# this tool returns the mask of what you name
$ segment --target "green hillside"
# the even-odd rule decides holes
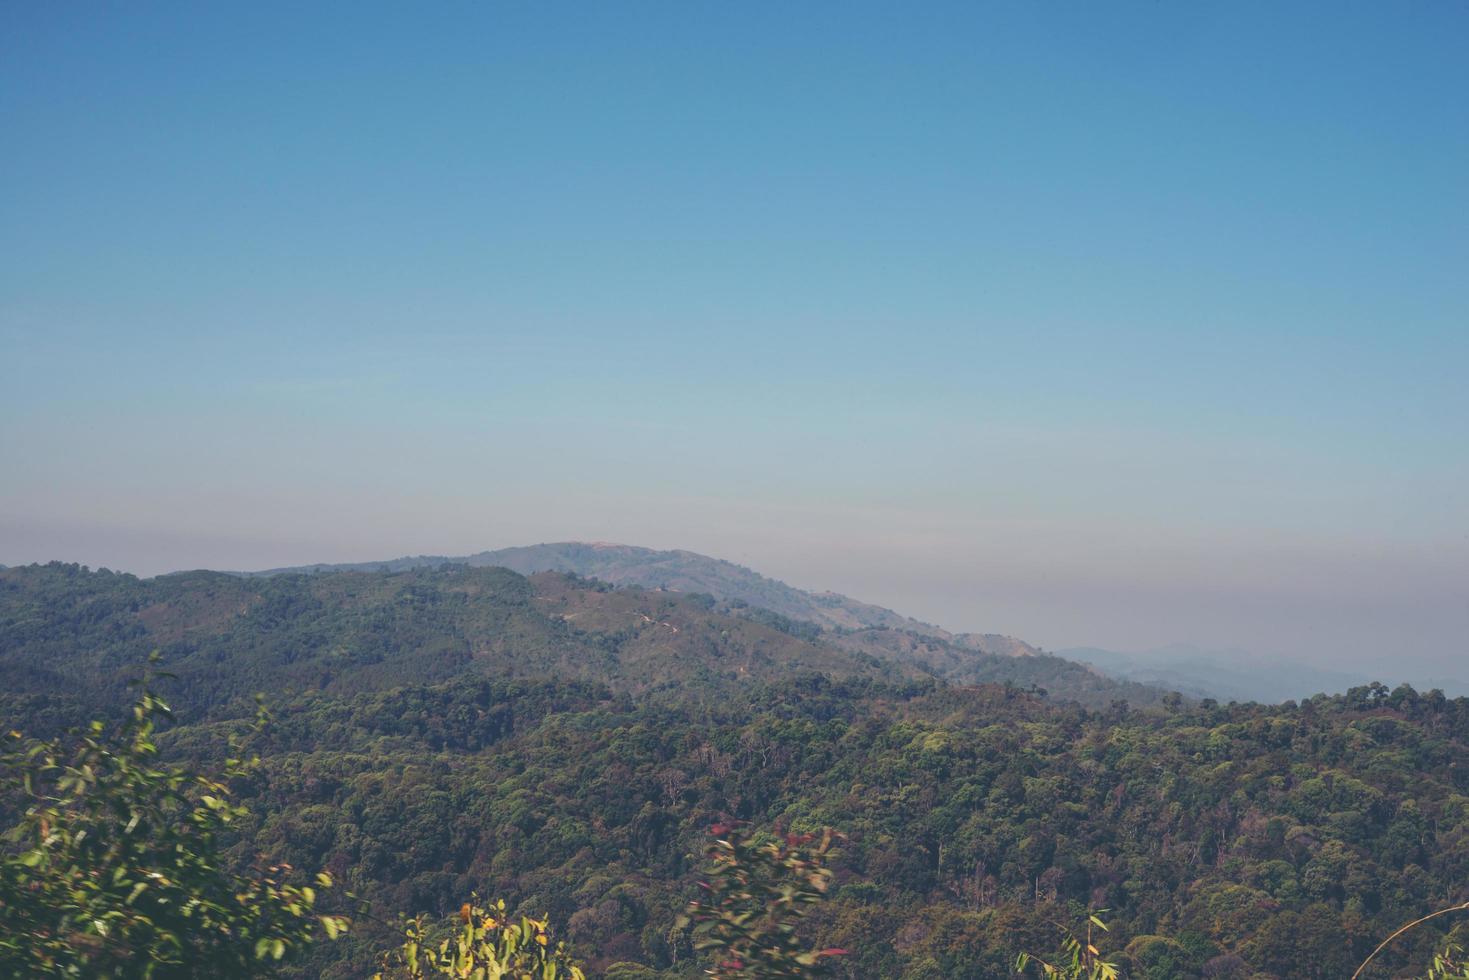
[[[1010,655],[1031,655],[1040,651],[1018,639],[997,634],[953,633],[886,608],[835,593],[806,591],[734,563],[684,550],[660,550],[610,543],[562,542],[487,551],[460,557],[420,556],[366,563],[300,566],[253,573],[257,575],[312,574],[334,571],[398,571],[460,563],[474,567],[504,567],[527,575],[545,571],[565,572],[618,585],[708,594],[723,603],[766,610],[797,621],[812,623],[826,630],[889,629],[936,637],[957,647]]]
[[[316,690],[343,695],[413,683],[432,683],[464,675],[588,679],[634,694],[677,688],[686,699],[721,696],[730,689],[811,669],[834,676],[895,680],[937,676],[968,682],[980,679],[1046,688],[1055,697],[1104,706],[1119,698],[1142,704],[1162,701],[1162,690],[1110,681],[1067,660],[986,654],[932,639],[910,649],[908,634],[884,629],[835,634],[757,607],[717,602],[707,594],[611,586],[554,572],[525,576],[496,567],[424,566],[403,570],[243,577],[214,572],[192,572],[147,579],[53,563],[0,571],[0,664],[12,693],[66,693],[77,699],[114,699],[128,675],[155,648],[164,653],[179,679],[181,701],[195,711],[241,710],[255,692]]]
[[[697,890],[698,858],[710,824],[730,818],[799,831],[838,826],[850,836],[837,862],[838,888],[807,925],[813,942],[849,949],[836,975],[852,978],[1004,977],[1016,949],[1047,949],[1056,940],[1052,926],[1083,906],[1111,908],[1104,949],[1135,978],[1341,978],[1396,924],[1469,895],[1469,701],[1368,688],[1295,706],[1182,709],[1165,716],[1064,709],[1004,687],[954,688],[803,676],[747,688],[718,704],[656,704],[592,684],[474,680],[341,697],[307,694],[280,705],[264,777],[249,789],[253,820],[241,829],[242,845],[303,867],[324,867],[373,904],[374,917],[343,943],[319,949],[309,975],[355,978],[390,935],[382,920],[409,909],[446,913],[474,889],[550,915],[597,974],[614,961],[638,961],[672,978],[699,974],[676,913]],[[1430,929],[1394,950],[1379,978],[1425,963],[1443,932]],[[188,725],[172,734],[174,751],[207,757],[221,750],[218,728]]]
[[[1055,926],[1085,908],[1110,908],[1103,950],[1132,978],[1342,978],[1394,926],[1469,895],[1469,701],[1376,685],[1280,706],[1162,703],[1140,712],[1119,689],[1098,689],[1092,709],[1024,689],[1064,682],[1079,666],[1047,656],[990,657],[984,671],[1023,665],[1034,677],[967,686],[935,675],[975,667],[982,655],[912,633],[878,629],[831,636],[769,611],[730,615],[710,596],[610,586],[566,576],[456,567],[252,578],[201,572],[149,580],[55,564],[0,571],[0,726],[36,733],[115,708],[147,650],[160,647],[177,679],[163,682],[180,721],[162,737],[168,755],[218,766],[255,690],[265,691],[277,717],[260,745],[262,768],[233,786],[251,813],[234,826],[230,852],[243,868],[264,859],[327,872],[364,902],[346,939],[314,947],[299,976],[364,977],[404,912],[448,913],[477,891],[549,917],[597,977],[617,962],[642,964],[642,977],[695,978],[703,968],[676,916],[694,894],[709,826],[733,818],[763,829],[843,830],[834,892],[803,925],[813,943],[846,949],[833,974],[854,980],[1006,977],[1016,951],[1052,948]],[[1420,971],[1445,933],[1429,926],[1389,950],[1377,979]]]
[[[588,678],[632,694],[677,687],[695,699],[809,668],[838,677],[906,678],[923,675],[923,669],[818,642],[751,619],[720,614],[707,596],[611,587],[549,572],[528,578],[502,568],[418,568],[407,571],[243,578],[215,572],[194,572],[149,579],[55,564],[0,571],[0,667],[11,694],[64,692],[78,700],[112,700],[152,649],[161,651],[178,679],[178,700],[194,710],[219,714],[241,709],[255,692],[316,691],[339,696],[466,676]]]

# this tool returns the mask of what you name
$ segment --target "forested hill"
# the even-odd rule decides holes
[[[999,686],[958,688],[805,675],[737,690],[721,702],[684,703],[632,698],[597,684],[471,679],[340,697],[316,692],[278,701],[262,774],[244,790],[253,815],[241,828],[241,855],[263,853],[303,868],[323,867],[372,906],[346,941],[319,949],[304,976],[363,977],[400,911],[453,911],[474,890],[549,916],[599,977],[614,962],[643,964],[617,976],[692,980],[702,969],[676,916],[697,890],[708,827],[731,817],[799,832],[833,826],[846,832],[834,892],[805,925],[811,943],[849,950],[835,968],[847,980],[1005,978],[1017,949],[1050,949],[1077,907],[1107,908],[1112,931],[1098,942],[1129,980],[1341,980],[1393,927],[1469,896],[1469,702],[1376,687],[1288,706],[1183,707],[1171,713],[1087,712]],[[1377,980],[1426,963],[1443,932],[1429,927],[1392,950]],[[170,734],[173,753],[218,757],[224,727],[188,724]]]
[[[148,580],[56,564],[0,571],[0,729],[41,730],[110,700],[152,647],[161,647],[178,679],[158,682],[179,711],[165,751],[217,764],[254,690],[265,690],[277,718],[256,748],[264,763],[236,788],[251,812],[235,824],[241,867],[262,856],[303,869],[324,868],[368,905],[345,940],[317,947],[300,975],[344,980],[369,974],[373,952],[391,943],[399,913],[455,910],[475,891],[548,916],[599,976],[692,980],[703,968],[677,915],[695,893],[709,825],[734,817],[762,828],[845,831],[833,893],[803,925],[812,943],[849,950],[832,965],[847,980],[1006,977],[1018,950],[1048,951],[1078,908],[1105,907],[1113,928],[1099,943],[1130,980],[1341,980],[1393,927],[1469,896],[1469,700],[1376,685],[1278,706],[1167,703],[1142,712],[1117,700],[1098,710],[1042,698],[1013,685],[956,686],[919,665],[943,657],[908,634],[873,630],[868,648],[837,647],[770,612],[768,622],[721,613],[710,596],[605,586],[552,572],[526,577],[504,569],[451,568],[262,578],[199,573]],[[1376,980],[1423,968],[1443,933],[1429,925],[1392,948]],[[1038,665],[1051,657],[993,657],[994,664]]]
[[[112,701],[154,648],[165,654],[187,710],[215,714],[247,710],[253,693],[312,690],[340,696],[467,677],[547,677],[598,682],[616,691],[643,695],[674,690],[682,700],[725,697],[732,689],[816,670],[836,679],[869,678],[895,682],[943,676],[964,684],[981,680],[1044,688],[1054,697],[1103,706],[1121,698],[1136,704],[1159,703],[1166,695],[1159,689],[1111,681],[1087,668],[1052,656],[1010,657],[957,648],[932,639],[916,647],[905,634],[877,629],[834,635],[757,607],[730,608],[705,594],[609,586],[551,571],[527,577],[503,568],[454,566],[248,578],[213,572],[191,572],[149,579],[55,563],[0,571],[0,680],[9,693],[66,694],[81,703]]]
[[[610,543],[563,542],[488,551],[462,557],[416,556],[377,562],[329,565],[321,564],[268,570],[254,575],[317,573],[333,571],[396,571],[460,563],[474,567],[504,567],[525,574],[556,570],[619,585],[709,594],[720,602],[752,606],[830,630],[877,628],[897,630],[935,637],[955,647],[1012,655],[1036,655],[1040,650],[1011,636],[982,633],[954,633],[888,609],[832,592],[810,592],[768,577],[734,563],[684,550],[660,550]]]

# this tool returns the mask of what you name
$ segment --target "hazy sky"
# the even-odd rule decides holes
[[[1469,4],[1441,0],[1397,3],[1007,4],[3,4],[0,30],[0,563],[61,558],[141,572],[454,553],[549,540],[598,539],[711,552],[810,588],[833,588],[956,628],[1009,632],[1046,646],[1144,647],[1179,640],[1352,665],[1469,675],[1469,372]]]

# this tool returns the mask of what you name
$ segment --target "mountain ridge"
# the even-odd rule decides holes
[[[1123,699],[1139,705],[1162,703],[1166,692],[1112,679],[1074,662],[1047,655],[1015,657],[958,647],[941,638],[884,628],[832,632],[755,606],[719,601],[707,593],[613,584],[555,571],[524,575],[506,567],[453,564],[392,570],[253,576],[199,570],[149,579],[59,563],[0,571],[0,685],[16,694],[64,691],[88,701],[112,700],[153,649],[163,652],[179,689],[204,710],[233,710],[255,692],[320,691],[341,696],[411,684],[443,683],[464,675],[499,678],[554,678],[604,684],[629,696],[679,690],[682,696],[720,699],[745,686],[810,673],[848,680],[969,685],[994,682],[1100,708]]]
[[[1284,662],[1242,650],[1215,650],[1182,643],[1140,651],[1120,651],[1094,647],[1076,647],[1055,651],[1058,656],[1095,667],[1111,677],[1176,690],[1190,696],[1227,701],[1275,703],[1288,699],[1304,700],[1319,693],[1334,694],[1374,682],[1375,678],[1363,671],[1293,662]],[[1469,694],[1469,683],[1457,678],[1400,675],[1395,679],[1423,691],[1438,689],[1451,697]]]
[[[703,592],[725,602],[742,602],[830,630],[892,629],[934,638],[961,649],[1007,656],[1036,656],[1045,651],[1016,637],[997,633],[953,632],[884,607],[831,591],[807,591],[730,561],[683,549],[661,550],[619,543],[566,541],[488,550],[460,557],[420,555],[357,563],[321,563],[238,573],[248,577],[352,571],[397,571],[448,564],[461,564],[473,567],[505,567],[522,574],[556,571],[596,579],[620,586],[631,585],[682,592]]]

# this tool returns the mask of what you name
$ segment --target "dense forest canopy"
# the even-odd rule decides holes
[[[830,894],[801,924],[808,936],[849,952],[829,965],[839,977],[1006,977],[1018,949],[1047,950],[1078,908],[1110,908],[1105,947],[1132,977],[1343,978],[1396,925],[1469,895],[1469,700],[1376,685],[1275,707],[1159,699],[1143,709],[1127,690],[1102,689],[1085,704],[1056,695],[1068,662],[1033,656],[992,661],[1054,669],[1054,678],[973,685],[900,643],[856,645],[769,614],[729,608],[707,596],[611,587],[568,577],[458,568],[247,579],[204,572],[149,580],[55,564],[0,571],[0,669],[4,728],[56,728],[122,702],[121,681],[157,646],[178,676],[169,693],[181,713],[159,740],[169,757],[219,761],[255,690],[265,690],[276,716],[260,743],[261,765],[233,787],[249,814],[231,829],[233,857],[322,870],[369,905],[344,940],[317,948],[303,975],[363,977],[408,912],[449,913],[475,891],[549,917],[596,977],[616,963],[643,965],[646,976],[695,977],[701,968],[679,914],[693,896],[710,825],[731,819],[796,832],[842,831]],[[1376,978],[1421,971],[1452,921],[1408,935],[1373,968]]]

